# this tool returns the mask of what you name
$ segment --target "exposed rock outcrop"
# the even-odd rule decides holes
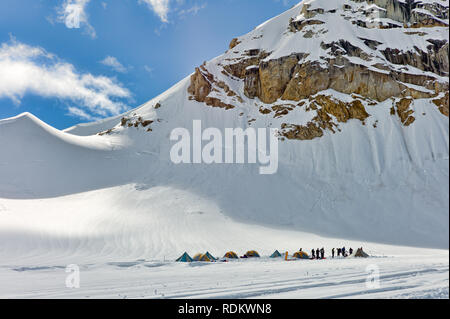
[[[308,140],[322,136],[326,131],[335,132],[340,129],[341,124],[357,118],[364,126],[370,114],[366,108],[393,99],[391,114],[398,116],[403,126],[411,126],[416,120],[412,107],[415,99],[427,99],[435,104],[443,115],[448,116],[449,62],[449,48],[448,37],[442,35],[448,28],[449,10],[448,1],[390,0],[342,0],[342,6],[336,2],[318,0],[298,5],[297,13],[286,17],[285,26],[276,23],[273,28],[281,31],[275,36],[269,32],[261,32],[267,24],[258,27],[247,37],[233,38],[225,55],[216,61],[212,70],[221,69],[221,82],[210,73],[206,64],[197,69],[191,78],[191,84],[188,90],[192,99],[212,106],[230,109],[235,106],[223,102],[231,97],[236,97],[236,106],[243,102],[239,92],[247,97],[245,107],[254,107],[260,115],[281,121],[287,119],[282,125],[281,136],[288,139]],[[303,111],[317,113],[306,117],[311,121],[301,125],[290,120],[290,114],[299,110],[306,103]],[[336,21],[342,22],[344,33],[340,39],[339,26]],[[376,129],[378,122],[375,118],[370,124]],[[369,33],[363,28],[380,29]],[[242,91],[234,92],[230,88],[240,87]],[[333,98],[329,91],[338,92]],[[400,37],[404,42],[396,41]]]
[[[351,119],[357,119],[363,122],[369,115],[366,111],[364,106],[361,101],[357,99],[349,103],[345,103],[339,100],[333,98],[329,96],[319,95],[313,98],[313,103],[321,107],[326,113],[334,116],[340,122],[344,123]]]
[[[258,97],[265,103],[272,103],[279,99],[284,93],[293,76],[294,70],[299,61],[299,57],[294,55],[279,59],[261,63],[259,67],[259,83],[261,87]]]
[[[396,105],[396,112],[404,126],[408,126],[410,125],[416,120],[414,116],[413,117],[414,112],[410,107],[413,102],[413,99],[409,98],[403,98],[398,101],[395,105]]]
[[[245,51],[241,59],[233,61],[229,61],[233,63],[228,64],[223,67],[226,74],[228,74],[241,79],[245,78],[247,74],[247,71],[254,67],[258,67],[262,60],[269,56],[271,54],[264,51],[257,49]]]
[[[355,93],[367,98],[383,101],[391,97],[400,97],[412,95],[416,98],[427,98],[435,96],[435,94],[409,87],[403,83],[423,86],[429,89],[435,89],[439,92],[447,89],[448,85],[440,85],[433,77],[419,76],[393,73],[377,72],[364,66],[351,63],[347,60],[331,60],[328,68],[323,68],[319,63],[309,62],[299,64],[298,56],[291,56],[262,63],[258,69],[252,68],[246,75],[244,85],[245,95],[250,98],[258,97],[262,101],[269,104],[281,99],[286,100],[299,101],[324,90],[331,89],[348,94]]]
[[[240,42],[241,43],[238,39],[239,38],[234,38],[230,43],[229,48],[230,50],[237,46]]]
[[[355,119],[359,120],[363,123],[369,116],[363,104],[360,100],[356,99],[352,102],[346,103],[327,95],[318,95],[310,98],[310,108],[317,112],[317,114],[312,120],[305,125],[301,125],[282,123],[280,135],[288,139],[309,140],[323,136],[324,132],[328,130],[334,133],[339,123],[345,123],[351,119]],[[338,123],[333,122],[334,117]]]
[[[367,17],[371,16],[371,15],[381,19],[391,19],[411,28],[432,27],[448,27],[448,24],[442,21],[448,19],[450,9],[437,1],[433,3],[428,3],[417,0],[408,0],[404,1],[392,0],[352,0],[353,2],[358,3],[366,2],[370,4],[374,4],[382,10],[374,10],[374,8],[370,8],[363,10],[363,14]],[[366,20],[359,20],[359,26],[373,27],[373,22]],[[382,22],[378,26],[383,27]],[[391,27],[399,27],[395,25]]]
[[[388,48],[382,51],[381,51],[389,62],[396,64],[413,66],[423,71],[432,72],[441,76],[448,76],[449,72],[449,43],[443,40],[433,40],[428,47],[428,52],[425,52],[416,47],[415,51],[411,51],[403,52],[397,49]]]
[[[209,106],[230,109],[234,108],[234,106],[223,102],[218,98],[209,96],[213,89],[213,85],[216,84],[220,88],[224,89],[228,96],[235,96],[236,94],[223,82],[216,82],[213,75],[210,73],[203,67],[196,68],[195,72],[191,77],[191,83],[187,91],[191,94],[190,98],[195,100],[199,102],[203,102]]]
[[[281,125],[281,135],[288,139],[295,140],[311,140],[315,138],[321,137],[324,135],[323,130],[316,123],[310,122],[306,125],[284,124]]]
[[[289,25],[290,30],[291,32],[295,32],[302,31],[304,27],[314,25],[319,25],[324,24],[324,22],[319,20],[308,20],[294,21],[292,20]]]
[[[447,91],[443,97],[433,100],[432,101],[438,108],[440,112],[444,115],[448,117],[449,115],[449,92]]]
[[[205,102],[206,97],[211,93],[212,87],[213,75],[205,70],[201,70],[200,68],[196,68],[194,73],[191,77],[191,83],[188,89],[188,91],[193,97],[196,101],[201,102]]]

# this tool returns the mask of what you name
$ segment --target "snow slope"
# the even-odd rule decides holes
[[[171,187],[155,187],[147,189],[141,185],[127,185],[49,199],[1,199],[0,204],[0,241],[5,244],[0,247],[0,298],[265,298],[449,298],[449,277],[448,250],[428,249],[378,244],[364,241],[322,237],[313,234],[237,222],[222,213],[215,204],[188,191]],[[196,263],[187,265],[174,263],[173,260],[187,250],[191,255],[208,250],[218,258],[231,249],[241,254],[250,249],[257,249],[263,257],[259,260],[247,260],[225,263]],[[271,260],[267,258],[275,249],[292,253],[300,248],[308,251],[320,245],[327,247],[327,261],[298,261],[286,262],[281,259]],[[362,246],[372,257],[368,259],[331,259],[329,248],[344,245],[348,248]],[[74,264],[80,268],[80,289],[66,288],[66,266]],[[372,268],[380,272],[380,286],[366,286]]]
[[[303,142],[290,141],[280,144],[280,166],[276,175],[260,176],[257,165],[211,165],[171,164],[169,156],[171,144],[168,138],[171,129],[177,127],[191,127],[191,119],[201,119],[206,127],[216,123],[218,127],[245,127],[236,114],[240,110],[224,111],[205,107],[191,100],[184,105],[176,102],[185,97],[185,87],[181,85],[165,96],[158,98],[164,106],[156,111],[147,105],[137,112],[165,120],[150,133],[135,128],[123,129],[124,133],[101,136],[81,137],[46,129],[28,115],[0,122],[0,145],[4,151],[0,164],[2,198],[23,199],[46,198],[123,185],[139,185],[147,193],[160,186],[186,190],[217,205],[224,215],[245,223],[312,232],[321,235],[426,247],[448,248],[448,121],[441,118],[437,110],[427,110],[427,115],[417,121],[415,126],[404,128],[392,118],[377,117],[380,123],[376,129],[371,126],[363,127],[358,123],[349,123],[348,128],[336,135],[329,134],[321,139]],[[434,117],[439,125],[430,130],[424,141],[420,141],[428,120]],[[181,112],[182,108],[189,108],[190,119]],[[85,204],[88,208],[92,204],[86,200]]]

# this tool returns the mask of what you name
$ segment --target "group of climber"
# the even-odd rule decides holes
[[[344,257],[348,257],[348,256],[353,254],[353,250],[354,249],[350,248],[347,253],[347,251],[345,247],[341,247],[343,248],[336,248],[338,249],[333,248],[332,251],[332,258],[336,257],[335,256],[335,252],[337,251],[337,257],[341,257],[340,256]]]
[[[341,247],[343,248],[332,248],[331,253],[332,251],[332,258],[339,257],[347,257],[353,254],[353,249],[351,248],[347,251],[345,247]],[[317,248],[318,249],[313,249],[311,250],[312,256],[311,254],[311,259],[325,259],[325,249],[322,247],[321,249]],[[300,248],[300,253],[302,250],[302,248]]]
[[[323,248],[319,249],[318,247],[315,251],[315,249],[312,249],[312,254],[311,258],[314,259],[325,259],[325,249]],[[302,249],[299,250],[302,251]]]

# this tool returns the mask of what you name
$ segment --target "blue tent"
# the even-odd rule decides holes
[[[206,252],[205,255],[211,260],[216,260],[218,259],[213,256],[208,252]]]
[[[177,259],[176,262],[191,262],[194,260],[185,252],[182,256]]]
[[[277,250],[269,257],[272,258],[277,258],[282,257],[282,256],[278,250]]]

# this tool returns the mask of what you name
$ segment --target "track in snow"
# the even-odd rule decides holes
[[[156,262],[140,261],[85,265],[81,266],[81,287],[77,289],[69,289],[65,287],[66,274],[63,266],[18,268],[13,266],[4,266],[0,268],[0,282],[9,283],[0,290],[0,297],[5,298],[153,298],[213,298],[217,299],[240,298],[449,298],[449,272],[448,255],[444,252],[435,256],[425,258],[404,256],[381,258],[285,262],[280,259],[276,260],[267,259],[222,263],[203,263],[181,264],[169,262]],[[370,265],[379,267],[380,275],[380,288],[372,288],[365,286],[369,275],[366,267]]]

